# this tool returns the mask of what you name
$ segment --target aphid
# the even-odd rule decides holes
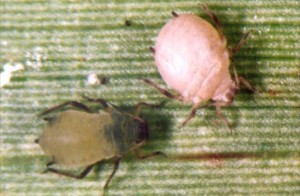
[[[93,99],[85,97],[88,101],[100,103],[104,109],[96,113],[92,113],[90,109],[84,104],[74,101],[69,101],[42,112],[39,116],[43,116],[57,110],[69,105],[82,110],[65,110],[51,117],[43,118],[48,122],[39,138],[35,140],[41,147],[45,153],[52,160],[46,164],[47,168],[44,172],[51,172],[70,177],[80,179],[86,176],[97,163],[107,159],[114,159],[114,167],[112,172],[108,178],[103,189],[104,193],[116,171],[117,171],[120,161],[123,156],[131,151],[135,152],[138,158],[143,159],[157,155],[164,155],[161,151],[156,151],[146,155],[140,154],[140,147],[145,143],[148,138],[148,129],[147,122],[140,117],[139,114],[143,106],[154,107],[158,107],[161,105],[153,105],[142,102],[136,105],[135,113],[131,114],[119,111],[115,106],[102,99]],[[85,167],[85,169],[78,175],[53,168],[54,163],[55,164],[71,168],[76,167]]]
[[[236,47],[229,49],[226,47],[227,41],[223,32],[223,28],[216,16],[209,10],[207,6],[201,6],[204,11],[215,23],[217,30],[209,23],[203,19],[193,14],[179,14],[172,12],[174,18],[169,21],[161,30],[157,38],[156,43],[154,48],[150,48],[154,54],[155,62],[162,77],[169,87],[177,91],[177,96],[160,87],[155,83],[147,79],[142,80],[153,86],[166,96],[184,102],[188,102],[193,104],[192,110],[189,116],[182,124],[183,127],[190,119],[194,117],[197,110],[210,100],[214,103],[210,104],[215,106],[217,115],[230,127],[230,125],[221,112],[221,107],[230,105],[233,101],[234,96],[240,87],[240,81],[248,88],[252,89],[249,83],[244,79],[238,76],[235,67],[234,56],[244,43],[251,31],[248,31],[242,38]],[[234,80],[231,79],[229,68],[231,62],[234,75]]]

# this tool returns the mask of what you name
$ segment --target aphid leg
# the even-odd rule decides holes
[[[48,121],[50,121],[54,118],[52,117],[44,117],[43,120]]]
[[[230,124],[223,114],[222,115],[221,108],[223,106],[229,105],[228,104],[221,102],[216,102],[212,105],[214,105],[216,109],[216,115],[222,120],[225,125],[227,125],[230,130],[231,134],[232,133],[232,129]]]
[[[154,53],[155,55],[155,48],[151,46],[150,48],[149,46],[149,48],[153,55]]]
[[[240,82],[249,90],[252,92],[257,92],[257,89],[252,86],[247,80],[242,77],[239,77]]]
[[[69,173],[65,171],[58,170],[53,168],[48,167],[48,166],[47,164],[47,168],[43,173],[51,172],[54,173],[65,176],[73,178],[80,179],[84,178],[91,170],[93,168],[94,164],[92,165],[91,165],[85,168],[79,175],[74,175],[76,174]]]
[[[170,92],[165,89],[161,88],[159,85],[152,81],[148,79],[142,79],[142,80],[155,88],[167,97],[171,98],[172,99],[176,99],[181,101],[180,98],[180,96],[178,95],[174,95]]]
[[[184,126],[195,116],[196,112],[200,107],[200,104],[197,104],[193,106],[191,111],[187,119],[183,122],[181,124],[179,127],[180,128]]]
[[[237,89],[240,89],[240,77],[239,77],[237,72],[236,67],[235,61],[233,55],[231,58],[231,62],[234,75],[234,79],[236,86]]]
[[[103,191],[103,196],[111,180],[115,174],[118,169],[121,158],[122,157],[116,157],[114,163],[114,167],[112,172],[108,178],[104,186]]]
[[[242,83],[246,88],[252,92],[256,92],[257,90],[244,78],[240,76],[239,77],[236,69],[236,65],[234,61],[234,60],[233,56],[231,59],[232,69],[233,67],[234,78],[236,85],[238,91],[240,88],[240,83]]]
[[[234,46],[236,47],[230,49],[230,56],[233,57],[240,49],[244,44],[252,31],[253,30],[250,30],[246,33],[245,33],[237,45],[238,46]]]
[[[160,151],[155,151],[151,153],[147,154],[141,154],[140,149],[138,148],[136,148],[135,151],[137,158],[141,159],[145,159],[155,156],[162,155],[166,157],[167,157],[166,154]]]
[[[76,101],[68,101],[64,103],[53,107],[39,114],[38,113],[38,117],[45,115],[54,111],[62,108],[66,106],[70,105],[74,107],[76,107],[90,113],[91,112],[92,112],[87,106],[83,104]]]
[[[55,161],[50,161],[45,165],[48,167],[55,164]]]
[[[174,17],[178,17],[178,14],[174,11],[171,12]]]
[[[165,103],[166,102],[162,102],[159,104],[151,104],[143,102],[139,102],[136,106],[135,113],[134,111],[134,116],[138,117],[142,108],[142,107],[146,107],[155,108],[155,109],[157,108],[161,108]]]
[[[107,103],[104,99],[99,98],[95,99],[87,97],[88,96],[83,95],[82,97],[91,102],[93,102],[100,103],[104,109],[108,108],[109,107]]]
[[[209,9],[207,5],[202,5],[201,7],[204,12],[212,19],[215,24],[222,39],[225,38],[223,27],[219,20],[213,12]]]
[[[245,42],[248,37],[252,31],[252,29],[245,34],[244,35],[236,47],[230,49],[230,55],[233,71],[235,79],[235,82],[238,89],[240,88],[240,82],[248,89],[253,92],[256,92],[256,90],[247,80],[242,77],[238,76],[237,69],[236,71],[236,66],[234,57],[235,55],[240,49]]]

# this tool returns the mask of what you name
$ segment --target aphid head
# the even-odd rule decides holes
[[[123,125],[123,131],[121,131],[125,134],[122,136],[124,140],[125,140],[127,144],[134,145],[142,142],[147,140],[149,136],[148,130],[148,126],[146,121],[140,118],[135,118],[137,119],[132,119],[128,120],[128,118]]]
[[[225,97],[224,102],[228,103],[232,103],[236,94],[237,93],[239,89],[235,83],[232,83],[232,84],[227,90],[224,97],[224,99]]]
[[[138,132],[136,140],[137,143],[139,143],[145,140],[148,140],[149,136],[148,127],[148,125],[146,121],[142,121],[144,122],[139,122],[138,127]]]
[[[239,89],[236,83],[229,78],[227,78],[227,80],[223,82],[220,86],[220,87],[212,99],[215,103],[216,102],[226,105],[230,105],[233,101],[235,96]]]

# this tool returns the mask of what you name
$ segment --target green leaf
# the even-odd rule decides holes
[[[122,160],[119,169],[109,187],[108,195],[230,195],[234,194],[295,195],[300,191],[299,180],[300,174],[300,119],[300,4],[298,0],[276,1],[265,0],[239,1],[146,1],[108,1],[104,0],[78,1],[47,1],[5,0],[0,2],[0,54],[0,70],[4,73],[4,65],[15,66],[22,63],[24,69],[13,72],[9,83],[1,88],[0,126],[1,130],[1,195],[99,195],[106,180],[112,170],[112,162],[107,161],[81,181],[50,174],[42,174],[48,159],[34,141],[41,132],[44,124],[36,116],[39,112],[68,100],[83,101],[81,95],[104,98],[117,105],[125,108],[132,107],[139,102],[158,103],[167,99],[150,86],[142,82],[139,78],[148,78],[165,86],[156,68],[149,46],[154,45],[155,39],[160,29],[171,17],[172,9],[178,13],[193,13],[210,20],[199,7],[199,3],[208,5],[224,26],[229,46],[236,45],[244,33],[252,28],[253,32],[237,55],[236,60],[238,72],[260,91],[254,94],[250,94],[243,90],[237,96],[233,105],[222,109],[223,113],[233,126],[232,134],[216,115],[213,108],[204,108],[198,111],[196,117],[182,129],[177,127],[189,114],[192,105],[171,100],[159,111],[145,111],[144,116],[150,123],[150,140],[143,148],[143,153],[158,150],[165,152],[169,158],[157,157],[142,161],[130,155]],[[91,73],[108,78],[108,83],[101,85],[89,85],[86,80]],[[131,22],[129,26],[125,25],[126,20]]]

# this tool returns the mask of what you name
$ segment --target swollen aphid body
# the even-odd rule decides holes
[[[104,108],[97,113],[92,113],[90,109],[84,104],[74,101],[69,101],[49,109],[39,115],[43,116],[68,105],[78,108],[83,111],[73,110],[69,110],[63,111],[51,117],[43,118],[48,122],[40,136],[36,141],[50,158],[50,161],[47,165],[47,169],[43,172],[51,172],[79,179],[84,177],[90,172],[94,165],[104,160],[110,159],[114,159],[114,167],[113,171],[107,180],[104,188],[104,192],[118,168],[119,163],[122,157],[130,151],[134,151],[138,158],[142,159],[164,153],[157,151],[147,155],[141,155],[139,149],[145,143],[148,138],[148,127],[146,121],[138,116],[142,106],[158,107],[156,105],[152,105],[141,102],[137,105],[135,114],[131,114],[119,111],[115,106],[109,105],[104,99],[93,99],[85,97],[90,101],[100,103]],[[71,168],[74,167],[87,167],[78,175],[56,169],[51,166],[55,164]]]
[[[233,56],[240,48],[248,36],[251,31],[247,32],[238,45],[232,49],[227,49],[227,42],[222,26],[216,16],[204,5],[203,10],[210,16],[217,26],[217,30],[209,23],[203,19],[193,14],[179,14],[172,12],[174,18],[169,21],[160,31],[156,41],[155,47],[151,49],[154,54],[155,63],[161,76],[168,86],[178,92],[178,95],[174,95],[148,79],[143,80],[153,86],[170,98],[176,99],[180,101],[192,103],[193,107],[190,116],[181,124],[184,125],[195,115],[197,109],[209,100],[213,100],[213,104],[216,108],[217,113],[228,126],[230,125],[221,113],[221,107],[226,106],[231,104],[237,91],[238,91],[240,82],[243,82],[247,87],[251,88],[250,84],[245,80],[238,76],[235,68]],[[230,63],[232,63],[234,74],[234,80],[232,80],[229,70]]]

